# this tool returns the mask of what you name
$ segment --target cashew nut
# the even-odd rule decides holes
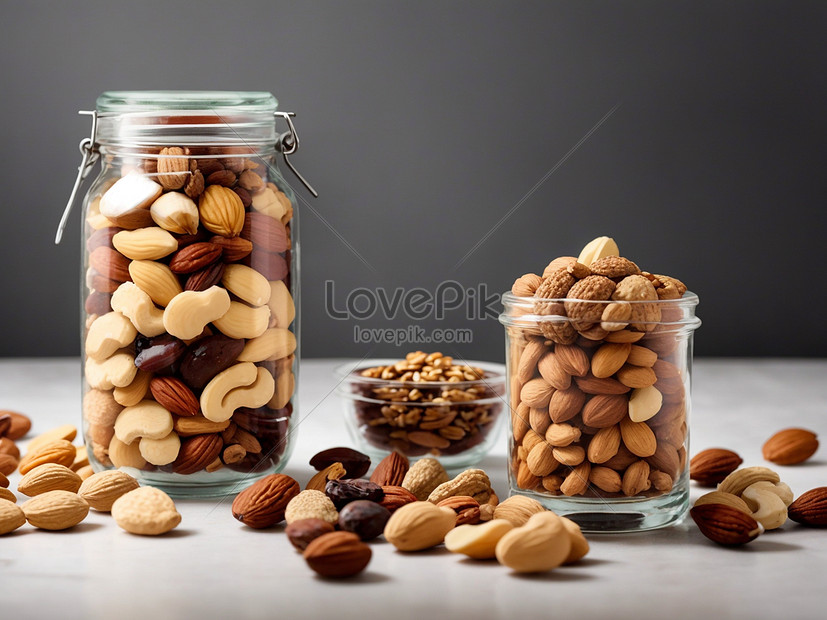
[[[706,504],[722,504],[736,509],[747,514],[751,515],[752,511],[745,501],[736,495],[729,493],[718,491],[712,491],[701,496],[695,501],[694,505],[698,506]]]
[[[717,490],[723,492],[729,493],[740,496],[746,488],[755,483],[761,481],[768,481],[772,483],[777,483],[781,480],[779,476],[776,472],[764,467],[747,467],[735,471],[730,474],[718,485]]]
[[[217,286],[213,286],[203,291],[185,291],[175,296],[168,304],[163,315],[163,323],[168,333],[183,340],[188,340],[194,338],[203,332],[206,325],[225,315],[230,308],[231,303],[229,295],[225,289]]]
[[[295,336],[291,331],[281,328],[268,329],[261,335],[248,341],[238,358],[239,361],[256,362],[267,360],[276,360],[286,357],[294,352],[297,345]]]
[[[136,438],[163,439],[173,430],[173,422],[171,413],[153,400],[145,400],[133,406],[124,408],[119,415],[115,423],[115,436],[125,444],[131,444]]]
[[[146,465],[146,461],[140,452],[139,441],[136,441],[131,444],[126,444],[119,440],[117,436],[113,436],[109,444],[108,451],[108,455],[112,463],[116,467],[132,467],[137,469],[141,469]]]
[[[274,322],[274,327],[286,328],[291,324],[295,317],[295,305],[292,297],[287,287],[283,281],[279,280],[269,282],[271,291],[268,303],[271,313],[271,317]]]
[[[295,391],[295,377],[292,371],[288,368],[281,371],[278,375],[275,381],[275,388],[273,396],[268,403],[268,407],[272,409],[280,409],[286,406]]]
[[[153,465],[160,466],[166,465],[173,462],[177,458],[181,444],[179,436],[173,431],[166,436],[160,439],[140,438],[139,447],[141,456],[149,463]]]
[[[220,318],[212,322],[220,331],[231,338],[238,339],[251,339],[260,336],[268,327],[270,311],[267,305],[253,308],[240,302],[232,301],[229,310]]]
[[[132,323],[139,333],[148,337],[158,336],[165,332],[163,321],[163,311],[155,306],[150,296],[132,282],[123,282],[113,294],[111,300],[111,305],[113,309],[127,317]]]
[[[136,335],[136,330],[132,323],[123,315],[119,312],[110,312],[97,318],[90,326],[86,337],[85,346],[86,355],[98,361],[102,361],[108,358],[118,350],[131,343]]]
[[[114,389],[113,396],[115,401],[122,406],[132,406],[138,404],[146,395],[149,390],[149,386],[151,378],[151,373],[139,369],[132,382],[128,385],[124,387],[118,387]]]
[[[113,355],[104,361],[97,361],[92,358],[87,358],[84,371],[86,380],[92,388],[107,390],[117,387],[124,387],[130,384],[134,378],[138,370],[134,362],[134,358],[130,353],[121,352]]]
[[[267,303],[271,294],[270,285],[266,278],[256,270],[241,264],[230,264],[225,267],[222,278],[222,283],[226,289],[244,301],[254,306],[261,306]]]
[[[242,407],[257,408],[266,404],[272,398],[275,388],[275,381],[265,368],[257,367],[251,362],[241,362],[223,371],[214,377],[203,390],[200,400],[201,408],[204,417],[214,422],[222,422],[229,419],[237,408]]]
[[[778,488],[771,481],[760,481],[751,485],[744,490],[741,496],[752,510],[752,517],[763,525],[766,530],[776,529],[785,523],[788,515],[787,506],[781,496],[789,491],[789,487],[783,485],[786,489]]]

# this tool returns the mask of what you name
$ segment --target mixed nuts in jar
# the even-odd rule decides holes
[[[700,323],[693,313],[698,300],[677,278],[645,272],[619,253],[612,239],[603,237],[588,244],[579,257],[561,257],[552,261],[541,275],[527,274],[517,279],[511,293],[503,294],[504,311],[499,320],[506,326],[511,432],[509,446],[509,475],[512,491],[528,494],[594,530],[630,530],[660,527],[681,518],[688,504],[687,448],[692,332]]]
[[[222,493],[239,481],[280,470],[288,456],[297,360],[293,194],[275,167],[275,99],[267,93],[106,93],[97,102],[97,143],[105,165],[86,199],[84,271],[84,433],[95,468],[128,467],[142,480],[180,494]]]

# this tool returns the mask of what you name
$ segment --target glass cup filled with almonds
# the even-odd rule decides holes
[[[603,236],[589,243],[578,257],[559,257],[550,262],[541,275],[523,274],[503,297],[504,310],[499,319],[506,331],[508,400],[510,409],[509,476],[511,492],[531,496],[559,514],[565,514],[590,531],[636,531],[666,526],[681,520],[688,506],[688,445],[693,331],[701,324],[694,312],[699,298],[678,279],[641,270],[634,262],[620,255],[615,242]]]

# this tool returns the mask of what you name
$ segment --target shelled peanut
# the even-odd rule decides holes
[[[290,293],[292,200],[269,179],[265,160],[205,147],[165,147],[121,163],[122,177],[108,181],[90,203],[87,215],[87,247],[85,373],[88,390],[84,396],[85,436],[94,460],[104,466],[124,466],[184,474],[227,467],[240,471],[260,470],[278,462],[286,446],[286,436],[292,412],[296,339],[291,329],[296,310]]]
[[[676,278],[641,271],[635,263],[619,255],[613,240],[601,237],[588,245],[578,258],[560,257],[548,264],[541,277],[530,273],[516,280],[512,292],[522,298],[509,331],[510,349],[509,370],[512,423],[511,476],[519,488],[554,495],[597,497],[653,496],[667,493],[686,468],[686,357],[685,335],[677,325],[683,314],[678,301],[687,288]]]

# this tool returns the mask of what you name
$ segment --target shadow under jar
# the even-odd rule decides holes
[[[689,490],[688,465],[690,396],[693,332],[701,323],[694,313],[699,298],[689,291],[679,299],[638,302],[587,301],[572,299],[544,299],[504,294],[500,322],[505,326],[509,406],[511,411],[509,441],[509,480],[511,492],[530,496],[556,512],[577,522],[584,530],[596,532],[649,530],[679,522],[688,508]],[[626,321],[599,322],[609,304],[628,304],[631,308],[616,308]]]
[[[477,464],[487,453],[499,435],[500,415],[505,407],[505,376],[501,364],[470,361],[468,365],[483,372],[481,379],[450,381],[405,381],[366,376],[361,373],[378,367],[399,364],[398,360],[376,359],[362,361],[356,369],[351,362],[335,370],[339,382],[338,392],[343,401],[346,426],[358,448],[375,458],[382,458],[395,450],[413,460],[423,457],[433,457],[448,469],[468,467]]]
[[[162,488],[176,496],[224,495],[283,468],[291,452],[295,416],[294,396],[298,371],[297,322],[298,289],[295,197],[276,166],[275,97],[266,93],[182,92],[105,92],[97,101],[97,145],[104,166],[85,197],[82,298],[84,302],[82,336],[84,357],[83,430],[93,469],[125,468],[143,483]]]

